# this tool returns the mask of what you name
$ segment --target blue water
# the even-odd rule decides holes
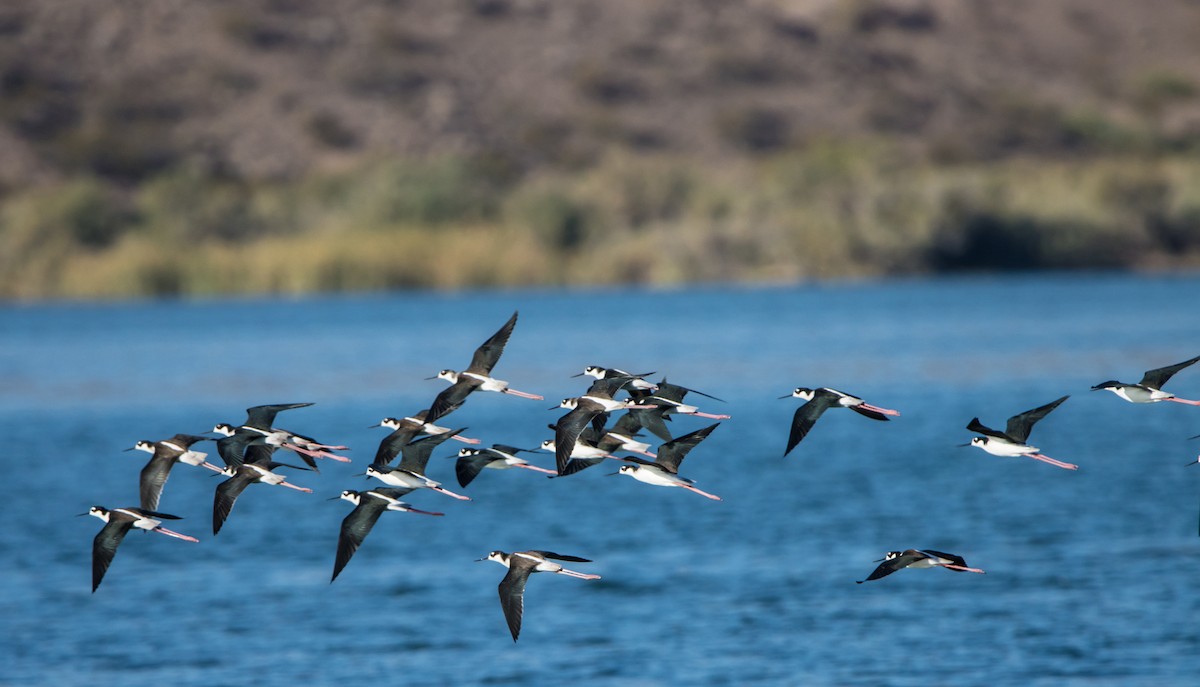
[[[1088,386],[1112,378],[1136,382],[1141,372],[1200,354],[1199,278],[1109,275],[1049,275],[798,287],[375,295],[319,298],[0,307],[0,414],[5,526],[0,532],[6,582],[0,589],[0,685],[77,685],[513,684],[696,685],[1193,685],[1200,671],[1197,509],[1200,471],[1184,466],[1200,449],[1200,408],[1174,404],[1134,406]],[[387,513],[334,585],[328,584],[339,525],[351,504],[326,498],[372,485],[360,476],[385,431],[367,425],[425,407],[445,383],[422,378],[457,366],[516,309],[521,320],[495,373],[516,388],[546,394],[546,402],[478,393],[446,420],[487,441],[534,447],[561,412],[547,406],[587,386],[571,376],[590,363],[653,371],[726,400],[701,404],[733,415],[688,457],[681,472],[724,501],[606,476],[609,465],[555,481],[528,471],[487,471],[465,490],[471,503],[419,492],[407,499],[446,518]],[[185,517],[171,527],[201,538],[199,545],[135,532],[128,535],[97,594],[90,591],[90,548],[99,520],[71,517],[93,505],[134,506],[144,454],[121,452],[135,442],[240,421],[251,404],[312,401],[316,405],[281,415],[278,425],[352,446],[353,463],[291,476],[314,494],[252,485],[217,538],[210,535],[213,476],[181,464],[168,483],[159,509]],[[600,582],[537,574],[529,582],[522,639],[511,642],[496,597],[502,567],[473,561],[493,550],[549,549],[595,559],[572,567],[604,576]],[[1082,466],[1077,473],[961,447],[973,415],[990,425],[1064,394],[1072,398],[1035,428],[1032,439],[1050,456]],[[795,400],[777,399],[798,385],[837,387],[904,414],[885,425],[842,411],[828,413],[789,458],[780,458]],[[911,547],[958,552],[987,575],[911,570],[858,586],[885,551]],[[451,441],[432,458],[429,474],[455,489]],[[1200,397],[1199,365],[1167,385],[1182,397]],[[675,419],[676,433],[703,427],[706,420]]]

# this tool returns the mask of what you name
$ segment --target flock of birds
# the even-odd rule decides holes
[[[690,393],[720,402],[717,398],[667,381],[649,382],[648,374],[590,365],[577,375],[595,379],[585,393],[554,406],[568,410],[551,427],[555,434],[538,448],[555,454],[554,470],[533,465],[516,454],[533,450],[497,444],[481,449],[480,440],[462,436],[463,431],[433,424],[457,410],[474,391],[490,391],[540,401],[541,395],[512,389],[507,382],[490,376],[517,323],[517,312],[475,352],[465,371],[443,370],[435,377],[450,382],[425,411],[401,418],[386,418],[377,425],[393,430],[381,442],[365,474],[387,485],[362,491],[346,490],[329,500],[345,499],[355,506],[342,522],[330,582],[337,579],[383,513],[392,510],[440,517],[443,513],[418,509],[400,499],[424,488],[460,500],[471,500],[425,475],[433,451],[450,438],[469,445],[459,450],[455,467],[458,484],[465,489],[484,469],[522,468],[560,479],[609,460],[622,463],[614,475],[626,475],[649,485],[681,488],[712,500],[722,497],[699,489],[694,481],[678,474],[683,459],[719,426],[719,422],[675,438],[667,424],[673,414],[723,420],[731,416],[705,412],[683,400]],[[287,403],[251,407],[243,424],[217,423],[209,435],[181,434],[159,441],[139,441],[131,448],[152,454],[139,476],[140,505],[113,509],[95,505],[87,512],[106,523],[93,541],[92,592],[97,590],[124,536],[134,528],[197,543],[197,538],[165,528],[161,521],[181,519],[157,509],[170,472],[178,462],[205,468],[227,477],[215,488],[212,522],[214,536],[218,534],[241,494],[252,484],[270,484],[308,493],[313,490],[289,482],[277,469],[318,470],[318,460],[351,461],[338,453],[349,447],[327,443],[275,426],[276,414],[313,404]],[[521,630],[526,582],[533,572],[550,572],[592,581],[600,576],[567,569],[557,562],[586,563],[589,559],[542,550],[507,552],[496,550],[477,560],[498,562],[508,569],[498,588],[502,610],[514,642]],[[989,428],[974,417],[966,428],[980,435],[968,443],[998,457],[1027,457],[1073,471],[1079,466],[1051,458],[1027,442],[1033,426],[1069,398],[1065,396],[1009,418],[1003,431]],[[826,410],[845,407],[873,420],[886,421],[900,413],[831,388],[800,388],[781,398],[799,398],[805,402],[795,410],[783,456],[787,455],[805,438]],[[1091,388],[1108,391],[1131,403],[1175,402],[1200,406],[1200,401],[1179,398],[1161,389],[1174,374],[1200,360],[1200,356],[1173,365],[1148,371],[1137,384],[1108,381]],[[902,569],[939,567],[960,572],[984,573],[968,565],[961,555],[926,549],[887,552],[873,571],[860,583],[876,580]],[[213,440],[224,468],[207,461],[207,454],[192,448],[196,443]],[[299,466],[275,461],[279,448],[293,452],[307,465]],[[663,441],[655,448],[640,439],[643,429]],[[610,427],[607,420],[617,412],[622,414]]]

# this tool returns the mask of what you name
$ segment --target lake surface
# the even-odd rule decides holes
[[[1200,355],[1200,277],[1046,275],[770,288],[394,294],[315,298],[0,307],[0,420],[7,527],[0,531],[6,582],[0,594],[0,685],[362,685],[525,684],[668,685],[1193,685],[1200,671],[1199,470],[1185,466],[1200,451],[1200,408],[1169,403],[1138,407],[1088,387],[1108,379],[1136,382],[1144,371]],[[695,399],[704,409],[733,415],[688,456],[680,471],[724,501],[607,476],[615,463],[555,481],[523,470],[487,471],[466,489],[457,489],[450,441],[434,454],[428,474],[475,499],[464,503],[428,491],[405,499],[444,518],[386,513],[335,583],[329,583],[339,524],[353,506],[330,496],[378,485],[360,476],[386,431],[367,425],[426,407],[445,382],[424,380],[444,367],[456,368],[518,308],[521,318],[495,373],[546,402],[478,392],[444,422],[488,442],[535,447],[562,411],[547,406],[588,386],[573,375],[590,363],[649,372],[726,400]],[[197,544],[132,531],[96,594],[90,593],[90,545],[102,522],[73,516],[93,505],[136,506],[138,476],[147,454],[121,452],[133,443],[243,420],[248,405],[301,401],[316,405],[279,415],[277,425],[350,446],[354,462],[290,475],[313,494],[253,485],[243,494],[218,538],[210,534],[214,475],[186,465],[175,467],[159,508],[185,518],[168,526],[201,539]],[[544,549],[594,559],[571,567],[604,576],[597,582],[544,574],[530,578],[521,641],[510,639],[495,592],[504,568],[479,559],[492,550]],[[1032,442],[1050,456],[1082,466],[1075,472],[962,447],[971,417],[1001,428],[1008,417],[1069,393],[1072,397],[1033,429]],[[832,410],[788,458],[781,458],[796,399],[778,400],[797,386],[833,386],[903,413],[888,424]],[[987,575],[911,569],[859,586],[885,551],[912,547],[957,552]],[[1179,373],[1166,387],[1184,398],[1200,398],[1200,366]],[[680,435],[710,422],[681,416],[671,424]],[[550,453],[531,460],[552,467]]]

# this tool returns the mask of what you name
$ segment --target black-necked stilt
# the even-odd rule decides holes
[[[565,408],[570,411],[558,419],[554,427],[555,431],[554,448],[556,456],[556,468],[561,476],[567,464],[573,456],[579,436],[588,425],[592,425],[598,432],[602,430],[606,414],[621,409],[649,409],[655,407],[648,404],[636,403],[632,399],[616,400],[613,396],[630,381],[630,377],[615,377],[595,380],[583,396],[563,399],[557,407]],[[543,441],[543,449],[547,446]]]
[[[809,432],[823,413],[829,408],[838,407],[848,408],[868,418],[881,421],[887,421],[889,416],[899,416],[898,411],[872,405],[857,397],[831,388],[821,388],[813,389],[798,387],[790,394],[779,398],[798,398],[807,401],[795,411],[784,456],[788,455]]]
[[[413,415],[399,418],[389,417],[384,418],[380,423],[371,427],[385,427],[393,430],[392,434],[387,437],[382,441],[380,451],[385,442],[389,442],[393,445],[402,446],[408,443],[413,439],[426,434],[433,435],[443,434],[451,432],[450,428],[439,426],[425,420],[429,411],[425,409]],[[479,444],[481,440],[474,438],[469,438],[456,434],[450,438],[465,443],[475,445]],[[381,462],[378,455],[373,462]],[[392,452],[393,457],[397,454]]]
[[[461,430],[453,430],[452,433],[422,437],[411,442],[401,448],[401,460],[398,466],[394,467],[384,464],[374,463],[366,469],[366,476],[376,478],[391,486],[413,489],[427,488],[461,500],[471,500],[470,497],[452,492],[442,487],[440,483],[429,478],[424,474],[433,449]]]
[[[451,382],[451,386],[438,394],[430,408],[427,417],[428,421],[433,422],[459,407],[469,394],[477,390],[499,392],[536,400],[543,400],[541,395],[511,389],[508,382],[490,377],[491,372],[501,355],[517,321],[518,313],[514,312],[511,318],[494,334],[475,351],[471,362],[465,371],[443,370],[433,378],[442,379]]]
[[[972,439],[969,445],[978,447],[992,455],[1006,457],[1025,456],[1054,465],[1061,468],[1075,470],[1079,466],[1053,459],[1040,453],[1040,449],[1026,443],[1033,425],[1066,400],[1069,396],[1064,396],[1052,402],[1009,418],[1004,433],[982,425],[976,417],[967,425],[967,429],[985,435]]]
[[[100,519],[106,523],[93,540],[92,575],[92,588],[93,594],[100,584],[115,555],[117,548],[130,529],[134,527],[193,542],[199,542],[196,538],[164,528],[159,519],[182,519],[177,516],[134,507],[109,509],[97,505],[90,508],[89,512],[79,515],[91,515]]]
[[[238,466],[227,466],[221,473],[229,477],[216,487],[213,508],[213,534],[218,534],[240,494],[251,484],[258,483],[281,486],[311,494],[311,489],[288,483],[283,475],[273,472],[277,467],[287,467],[295,469],[307,469],[296,466],[270,461],[248,462]]]
[[[718,423],[679,437],[658,447],[656,460],[652,462],[637,458],[627,457],[621,459],[634,464],[622,466],[616,474],[628,475],[642,482],[656,486],[681,487],[714,500],[722,500],[719,496],[702,491],[694,486],[694,481],[678,476],[678,468],[687,453],[708,436],[720,424]]]
[[[925,568],[939,567],[962,572],[985,573],[982,569],[968,567],[963,557],[956,555],[927,549],[925,550],[908,549],[904,551],[895,551],[887,552],[880,565],[864,580],[856,581],[860,584],[864,582],[879,579],[901,569],[908,568],[920,569]]]
[[[250,455],[243,455],[242,462],[259,462],[268,458],[276,447],[286,448],[298,454],[315,471],[319,471],[314,458],[326,458],[341,462],[350,462],[349,458],[331,453],[335,450],[346,450],[346,446],[321,443],[310,437],[272,426],[277,414],[281,411],[312,406],[311,402],[299,403],[273,404],[256,406],[246,409],[247,421],[236,427],[228,423],[218,423],[212,431],[231,437],[239,433],[246,433],[250,435],[263,435],[265,442],[231,442],[227,444],[229,453],[236,454],[238,448]]]
[[[345,490],[340,495],[329,500],[343,499],[351,502],[356,506],[342,521],[333,571],[330,583],[334,581],[364,540],[384,511],[410,512],[440,517],[443,513],[417,509],[399,499],[413,490],[406,488],[391,488],[383,487],[363,491]]]
[[[190,446],[200,441],[211,440],[211,437],[187,434],[177,434],[170,438],[159,441],[141,440],[125,451],[136,450],[149,452],[153,455],[141,471],[139,480],[141,508],[152,511],[158,507],[161,494],[173,466],[179,462],[206,468],[221,473],[221,468],[206,461],[206,453],[190,450]]]
[[[655,374],[654,372],[636,374],[627,372],[620,369],[591,365],[585,368],[582,372],[572,376],[575,377],[587,375],[596,379],[621,378],[628,378],[627,388],[646,391],[655,391],[658,386],[645,380],[645,377]]]
[[[683,403],[683,398],[689,393],[697,394],[717,401],[724,402],[720,398],[675,384],[668,383],[664,377],[657,385],[657,389],[644,397],[636,392],[633,396],[639,404],[660,406],[662,415],[677,414],[683,414],[710,419],[721,420],[731,419],[728,414],[714,414],[700,411],[697,406]]]
[[[545,551],[532,550],[510,553],[496,550],[478,561],[488,560],[497,562],[508,568],[508,572],[498,586],[500,600],[507,624],[514,641],[517,641],[522,625],[524,592],[529,575],[535,572],[550,572],[588,580],[600,579],[599,575],[583,573],[567,569],[552,560],[572,562],[592,562],[588,559]]]
[[[558,474],[555,471],[532,465],[514,454],[527,450],[499,444],[494,444],[488,448],[461,448],[455,466],[458,483],[464,488],[477,477],[484,468],[498,469],[521,468],[552,475]]]
[[[386,418],[377,426],[381,426],[393,429],[393,431],[381,441],[376,453],[373,463],[383,465],[390,464],[406,445],[414,443],[414,438],[423,435],[436,436],[449,435],[449,438],[471,444],[478,444],[480,440],[463,438],[459,433],[465,429],[453,430],[423,422],[420,418],[426,411],[422,411],[417,417],[395,418]]]
[[[1136,384],[1128,384],[1112,380],[1093,386],[1092,390],[1109,390],[1124,400],[1133,403],[1152,403],[1164,401],[1169,401],[1193,405],[1200,405],[1200,401],[1196,400],[1181,399],[1170,393],[1164,391],[1160,388],[1176,373],[1200,360],[1200,355],[1177,364],[1152,370],[1146,371],[1140,382]]]

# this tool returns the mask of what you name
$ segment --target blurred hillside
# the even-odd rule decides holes
[[[0,297],[17,297],[544,283],[665,282],[720,279],[795,279],[943,270],[1061,267],[1195,267],[1200,261],[1200,7],[1194,0],[706,0],[546,0],[240,1],[8,0],[0,11]],[[591,259],[602,248],[611,258],[603,267]]]

